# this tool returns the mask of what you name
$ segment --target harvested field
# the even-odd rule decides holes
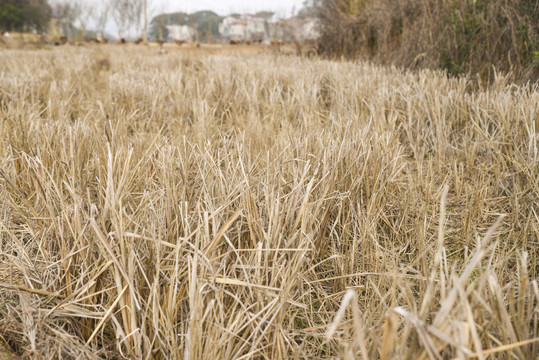
[[[287,359],[357,358],[362,359],[536,359],[539,349],[539,274],[539,93],[537,84],[521,87],[509,83],[501,74],[489,88],[431,71],[409,72],[357,62],[340,62],[254,52],[212,54],[176,51],[161,55],[157,48],[108,46],[98,47],[66,47],[52,51],[0,50],[0,348],[24,358],[106,359]]]

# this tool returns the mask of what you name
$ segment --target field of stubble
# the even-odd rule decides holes
[[[0,343],[1,353],[29,358],[240,359],[315,359],[340,357],[350,359],[536,359],[539,349],[539,285],[539,92],[537,84],[522,88],[507,83],[502,75],[489,88],[428,71],[413,73],[361,63],[327,61],[274,54],[221,53],[209,55],[107,46],[100,48],[0,51]]]

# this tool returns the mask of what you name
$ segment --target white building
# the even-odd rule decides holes
[[[184,25],[167,25],[166,27],[168,31],[168,35],[167,42],[179,41],[186,42],[192,42],[192,41],[196,34],[196,30],[190,26]]]
[[[225,41],[234,41],[238,42],[245,41],[263,41],[266,37],[266,22],[264,18],[256,15],[239,15],[237,16],[229,16],[223,19],[222,23],[219,26],[219,32]]]
[[[303,21],[302,28],[302,33],[303,41],[312,41],[317,40],[320,36],[320,22],[318,19],[314,18],[307,18]]]

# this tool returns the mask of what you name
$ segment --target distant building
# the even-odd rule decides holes
[[[265,20],[263,17],[255,15],[249,15],[236,15],[225,17],[219,27],[219,32],[224,40],[228,42],[234,41],[238,42],[249,41],[262,41],[267,37],[267,33],[266,29],[267,25]]]
[[[166,27],[168,31],[168,35],[167,42],[181,41],[184,42],[192,42],[192,41],[196,34],[196,30],[192,27],[185,25],[167,25]]]
[[[320,23],[319,19],[315,18],[306,18],[303,20],[302,27],[302,40],[305,41],[313,41],[317,40],[320,36]]]
[[[227,42],[260,41],[260,42],[269,43],[273,40],[288,41],[310,42],[316,40],[321,36],[319,31],[320,25],[319,19],[310,17],[302,18],[295,17],[288,19],[282,19],[275,15],[267,21],[263,17],[254,15],[233,15],[225,17],[219,27],[219,31],[223,39]]]

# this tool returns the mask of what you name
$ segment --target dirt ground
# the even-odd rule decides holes
[[[287,43],[276,45],[263,45],[259,44],[255,45],[237,44],[239,45],[219,44],[193,43],[187,43],[180,45],[173,43],[168,43],[160,44],[153,42],[139,44],[129,43],[121,45],[130,48],[137,47],[142,48],[146,47],[160,51],[163,53],[176,52],[203,52],[208,54],[212,54],[225,52],[236,53],[241,52],[254,53],[269,52],[288,55],[299,55],[312,56],[314,53],[314,46],[310,45],[296,45],[292,43]],[[41,49],[50,50],[55,48],[54,42],[49,39],[42,40],[39,35],[31,34],[12,33],[8,36],[0,36],[0,49]],[[76,41],[57,46],[97,47],[102,46],[118,45],[117,41],[106,44],[98,44],[90,42]]]

